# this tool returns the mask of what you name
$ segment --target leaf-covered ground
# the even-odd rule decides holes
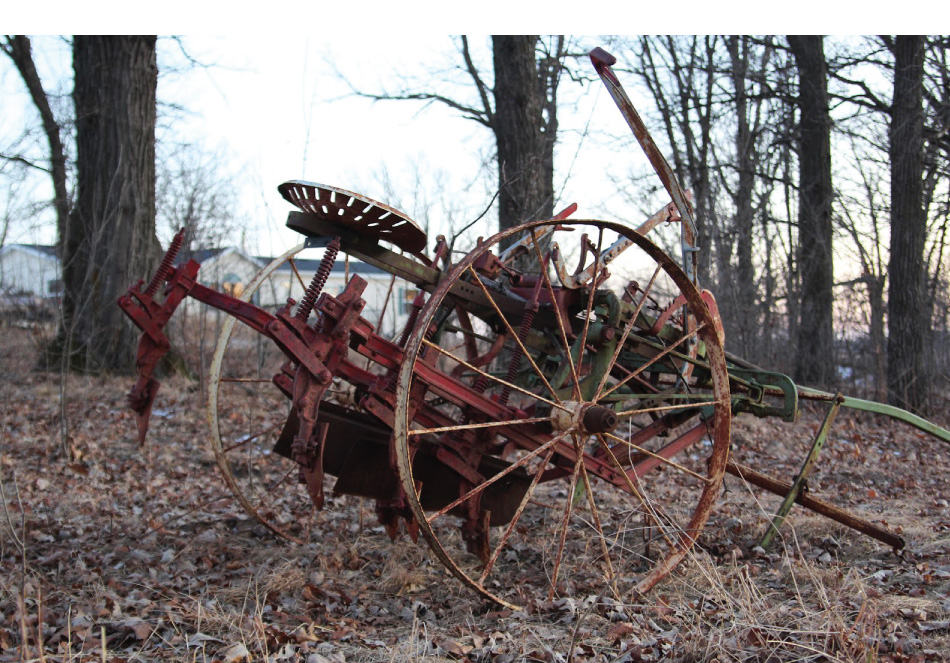
[[[0,520],[0,661],[338,661],[700,661],[950,661],[950,447],[904,426],[866,416],[841,415],[810,484],[812,492],[900,531],[909,545],[900,557],[882,545],[796,507],[780,541],[767,552],[756,547],[771,511],[781,501],[728,476],[717,510],[697,552],[651,595],[625,603],[593,596],[541,597],[524,612],[502,611],[462,588],[422,545],[390,540],[375,522],[371,504],[354,498],[333,498],[319,518],[317,543],[296,546],[273,538],[242,513],[220,479],[208,445],[203,401],[195,385],[180,380],[163,386],[147,447],[137,447],[133,417],[123,407],[128,380],[68,376],[63,401],[61,376],[30,371],[36,354],[28,333],[5,328],[0,360],[0,467],[4,502]],[[808,411],[796,425],[741,416],[735,424],[733,456],[739,461],[787,478],[795,474],[821,415]]]

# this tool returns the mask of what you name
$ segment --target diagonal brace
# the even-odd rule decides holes
[[[782,504],[761,541],[760,546],[764,549],[768,548],[802,490],[806,489],[806,480],[816,465],[819,454],[827,438],[834,420],[844,400],[842,393],[837,393],[827,414],[813,442],[800,471],[793,481],[791,486]]]

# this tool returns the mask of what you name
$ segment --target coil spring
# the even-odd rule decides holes
[[[518,333],[519,345],[523,346],[535,318],[537,312],[537,308],[530,308],[525,311]],[[512,383],[514,380],[521,363],[522,356],[520,346],[510,361],[506,377],[506,383]],[[504,384],[500,396],[500,401],[502,405],[507,404],[511,391],[509,384]]]
[[[312,279],[306,292],[299,305],[295,315],[296,319],[306,322],[315,305],[317,299],[323,289],[335,263],[336,258],[340,249],[340,237],[335,237],[328,244],[321,262]]]
[[[397,345],[401,348],[405,348],[406,343],[417,325],[418,319],[422,306],[417,305],[418,299],[418,295],[411,305],[406,323],[397,341]],[[398,374],[398,369],[390,369],[387,374],[385,390],[391,392],[395,391]],[[431,340],[431,333],[427,333],[426,338]]]
[[[410,336],[414,330],[421,310],[421,306],[417,306],[416,301],[413,300],[408,317],[397,343],[399,347],[404,348]]]
[[[489,379],[485,376],[480,374],[473,384],[473,389],[476,393],[483,394],[488,385]]]
[[[143,294],[149,297],[153,297],[157,292],[159,287],[168,277],[171,272],[174,261],[182,246],[184,238],[184,229],[181,229],[174,237],[160,264],[153,277],[146,288]]]

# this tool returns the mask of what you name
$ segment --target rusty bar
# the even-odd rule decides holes
[[[884,543],[890,545],[896,550],[902,549],[905,545],[904,540],[899,536],[864,519],[857,516],[850,512],[804,493],[800,493],[795,501],[802,506]],[[786,495],[791,487],[790,483],[759,472],[748,467],[728,461],[725,468],[727,472],[752,484],[777,495]]]

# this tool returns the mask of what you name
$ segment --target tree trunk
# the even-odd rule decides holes
[[[872,368],[874,376],[874,398],[883,402],[887,397],[885,334],[885,310],[884,289],[886,280],[884,276],[872,276],[868,274],[866,278],[870,316],[869,334],[870,338],[872,358]]]
[[[155,36],[91,37],[76,36],[73,48],[75,80],[74,96],[77,120],[77,146],[78,190],[76,205],[68,220],[63,246],[64,313],[60,348],[67,353],[71,368],[87,371],[131,370],[134,362],[136,335],[116,305],[117,298],[130,284],[152,272],[161,251],[155,235],[155,137],[157,73]]]
[[[756,303],[757,289],[752,257],[754,215],[753,204],[753,190],[755,182],[756,146],[749,115],[747,85],[749,58],[748,37],[731,36],[726,40],[730,59],[730,71],[735,97],[736,127],[735,139],[737,180],[734,196],[737,264],[735,283],[733,289],[734,299],[727,308],[727,315],[732,321],[727,330],[727,339],[732,334],[731,345],[736,353],[746,357],[757,357],[756,343],[759,330]]]
[[[788,41],[797,64],[799,75],[799,104],[801,115],[799,162],[800,167],[799,216],[799,262],[801,278],[801,303],[795,372],[795,380],[812,385],[829,387],[836,381],[834,359],[832,312],[833,299],[832,206],[834,192],[832,186],[830,138],[831,121],[829,110],[827,83],[827,64],[823,53],[823,36],[790,36]]]
[[[925,38],[919,36],[898,36],[894,43],[895,65],[890,131],[891,189],[891,233],[889,271],[888,322],[888,342],[887,346],[889,402],[919,412],[926,407],[929,394],[929,380],[925,341],[930,325],[926,315],[925,289],[927,268],[924,258],[924,247],[926,235],[926,218],[923,206],[923,124],[922,87]]]
[[[499,227],[503,230],[525,222],[553,216],[554,191],[553,182],[553,151],[556,123],[554,104],[548,103],[545,81],[549,76],[540,74],[536,54],[537,36],[506,36],[494,35],[493,40],[493,57],[495,77],[494,92],[495,105],[492,128],[496,137],[499,181]]]

